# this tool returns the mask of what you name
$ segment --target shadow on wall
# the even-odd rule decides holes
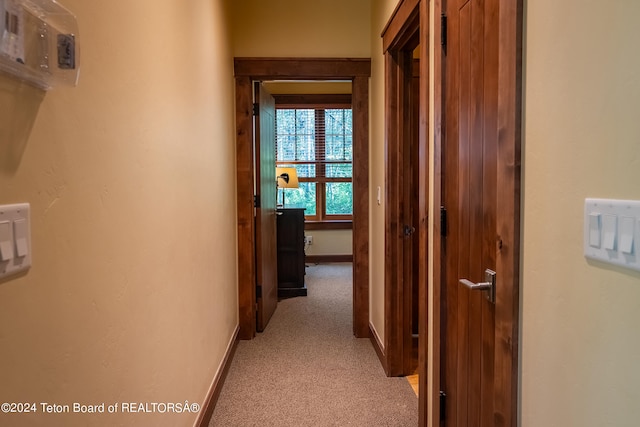
[[[0,176],[13,176],[18,169],[41,104],[47,92],[16,79],[0,73]]]

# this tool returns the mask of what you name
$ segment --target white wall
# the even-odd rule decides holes
[[[86,403],[203,401],[238,322],[237,303],[233,65],[223,1],[181,1],[94,2],[65,0],[63,4],[78,16],[81,48],[79,87],[55,89],[44,94],[8,78],[0,77],[0,203],[30,202],[32,211],[33,266],[26,276],[0,283],[0,402]],[[0,415],[1,425],[192,425],[197,414],[36,415]]]
[[[539,0],[526,3],[524,114],[524,214],[522,264],[522,361],[522,426],[574,426],[578,427],[636,426],[640,417],[640,368],[640,334],[636,331],[640,320],[640,273],[585,261],[582,250],[583,204],[586,197],[640,199],[640,119],[640,57],[636,54],[640,31],[636,18],[640,15],[640,2],[616,0],[606,2],[569,0],[565,1]]]

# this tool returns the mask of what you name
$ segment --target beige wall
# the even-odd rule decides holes
[[[353,246],[351,230],[306,230],[305,235],[313,238],[313,243],[307,246],[305,251],[306,255],[351,255]]]
[[[355,57],[368,58],[370,54],[368,37],[370,33],[369,24],[370,0],[334,0],[312,1],[286,0],[229,0],[232,9],[233,21],[234,55],[240,57]]]
[[[398,3],[398,0],[374,0],[372,8],[371,32],[370,36],[372,67],[370,106],[370,247],[370,319],[371,325],[383,344],[385,335],[384,309],[385,221],[385,154],[384,95],[385,91],[384,78],[384,58],[382,50],[382,40],[380,35]],[[381,188],[381,203],[377,204],[377,187]]]
[[[232,57],[222,1],[142,0],[131,2],[94,2],[67,0],[63,3],[78,16],[82,54],[80,80],[77,88],[54,89],[43,96],[11,79],[0,79],[0,203],[30,202],[32,211],[33,266],[26,276],[0,283],[0,401],[98,404],[122,402],[203,402],[238,321],[235,219],[235,179]],[[0,415],[0,425],[27,425],[193,425],[196,415],[119,414],[107,415]]]
[[[640,322],[640,274],[623,269],[588,263],[583,256],[582,241],[584,199],[588,197],[640,199],[640,119],[640,59],[636,53],[640,32],[637,19],[640,14],[640,3],[632,1],[589,2],[540,0],[527,2],[525,42],[524,196],[522,278],[522,425],[529,427],[544,426],[598,427],[603,426],[636,426],[640,417],[640,337],[637,326]]]

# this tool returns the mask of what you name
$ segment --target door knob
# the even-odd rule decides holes
[[[459,282],[464,285],[471,290],[487,291],[486,298],[493,304],[495,304],[495,296],[496,272],[487,268],[485,271],[485,282],[475,283],[467,279],[460,279]]]
[[[412,235],[415,231],[415,227],[408,225],[404,225],[403,232],[404,236],[406,236],[407,237]]]

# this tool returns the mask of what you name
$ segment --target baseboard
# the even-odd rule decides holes
[[[214,409],[223,386],[239,341],[239,325],[237,325],[235,330],[229,343],[220,367],[214,378],[197,418],[194,427],[207,427],[213,414]]]
[[[344,255],[305,255],[305,262],[310,263],[321,263],[344,262],[353,262],[353,254],[348,254]]]
[[[370,336],[370,340],[386,374],[388,372],[387,365],[387,361],[386,356],[384,351],[384,347],[373,325],[369,323]]]

